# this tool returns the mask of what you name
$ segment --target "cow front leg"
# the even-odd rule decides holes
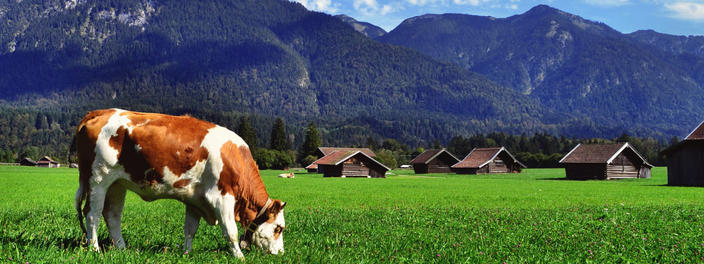
[[[216,207],[223,235],[227,241],[233,255],[237,256],[240,260],[244,260],[244,256],[240,248],[238,241],[238,232],[234,215],[234,208],[235,202],[234,197],[227,195],[222,198],[222,201],[219,205],[221,206]]]
[[[96,251],[100,250],[98,242],[97,232],[100,221],[100,215],[103,209],[106,193],[105,187],[99,186],[91,186],[87,208],[88,209],[85,214],[86,216],[87,241],[92,250]]]
[[[126,188],[122,185],[118,183],[114,183],[109,188],[106,195],[103,211],[103,215],[112,240],[115,247],[119,249],[125,249],[125,243],[121,231],[121,216],[123,211],[126,192]]]
[[[192,250],[192,243],[194,236],[198,229],[201,217],[200,214],[195,207],[186,204],[186,209],[184,229],[185,238],[184,243],[184,249],[187,253]]]

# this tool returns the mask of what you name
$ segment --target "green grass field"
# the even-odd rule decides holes
[[[414,175],[412,171],[398,170],[385,179],[324,178],[319,174],[298,173],[295,179],[276,178],[279,171],[263,171],[262,176],[271,196],[288,202],[286,209],[287,228],[284,236],[286,253],[282,256],[264,255],[256,251],[244,251],[248,263],[366,263],[389,262],[471,263],[634,262],[704,262],[704,188],[666,187],[666,168],[655,168],[651,179],[604,181],[565,181],[563,169],[527,169],[522,174],[502,175],[462,175],[446,174]],[[185,254],[177,248],[182,243],[185,206],[176,201],[164,200],[148,203],[131,193],[127,197],[122,227],[128,250],[111,249],[105,224],[101,224],[99,236],[107,250],[101,253],[91,252],[80,244],[81,232],[76,219],[73,204],[78,175],[75,169],[51,169],[4,166],[0,168],[0,230],[0,262],[23,263],[181,263],[238,263],[229,253],[219,227],[202,223],[194,241],[192,253]]]

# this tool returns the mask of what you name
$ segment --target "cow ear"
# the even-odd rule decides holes
[[[275,201],[274,199],[268,213],[269,219],[274,219],[283,208],[286,204],[277,199]]]

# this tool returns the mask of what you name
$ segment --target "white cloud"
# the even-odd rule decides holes
[[[477,6],[483,3],[488,2],[490,1],[488,0],[453,0],[453,3],[459,5],[467,5]]]
[[[409,4],[413,5],[422,6],[428,4],[444,3],[446,1],[444,0],[406,0]]]
[[[308,9],[322,12],[331,13],[337,12],[339,5],[340,4],[334,4],[333,5],[332,0],[293,0],[300,3]]]
[[[630,0],[584,0],[585,3],[593,5],[604,6],[621,6],[627,4],[629,4]]]
[[[355,0],[353,3],[353,7],[359,12],[365,16],[381,15],[385,15],[392,12],[397,11],[392,4],[387,4],[381,5],[375,0]]]
[[[686,2],[677,2],[673,3],[664,4],[666,8],[674,13],[674,17],[676,18],[690,20],[704,20],[704,3]]]

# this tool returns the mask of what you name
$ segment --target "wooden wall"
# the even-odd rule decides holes
[[[698,142],[689,143],[685,142],[681,147],[674,152],[668,155],[668,185],[683,186],[704,186],[704,143]]]
[[[606,164],[588,164],[567,163],[565,166],[566,178],[569,179],[576,180],[599,179],[606,179]]]

